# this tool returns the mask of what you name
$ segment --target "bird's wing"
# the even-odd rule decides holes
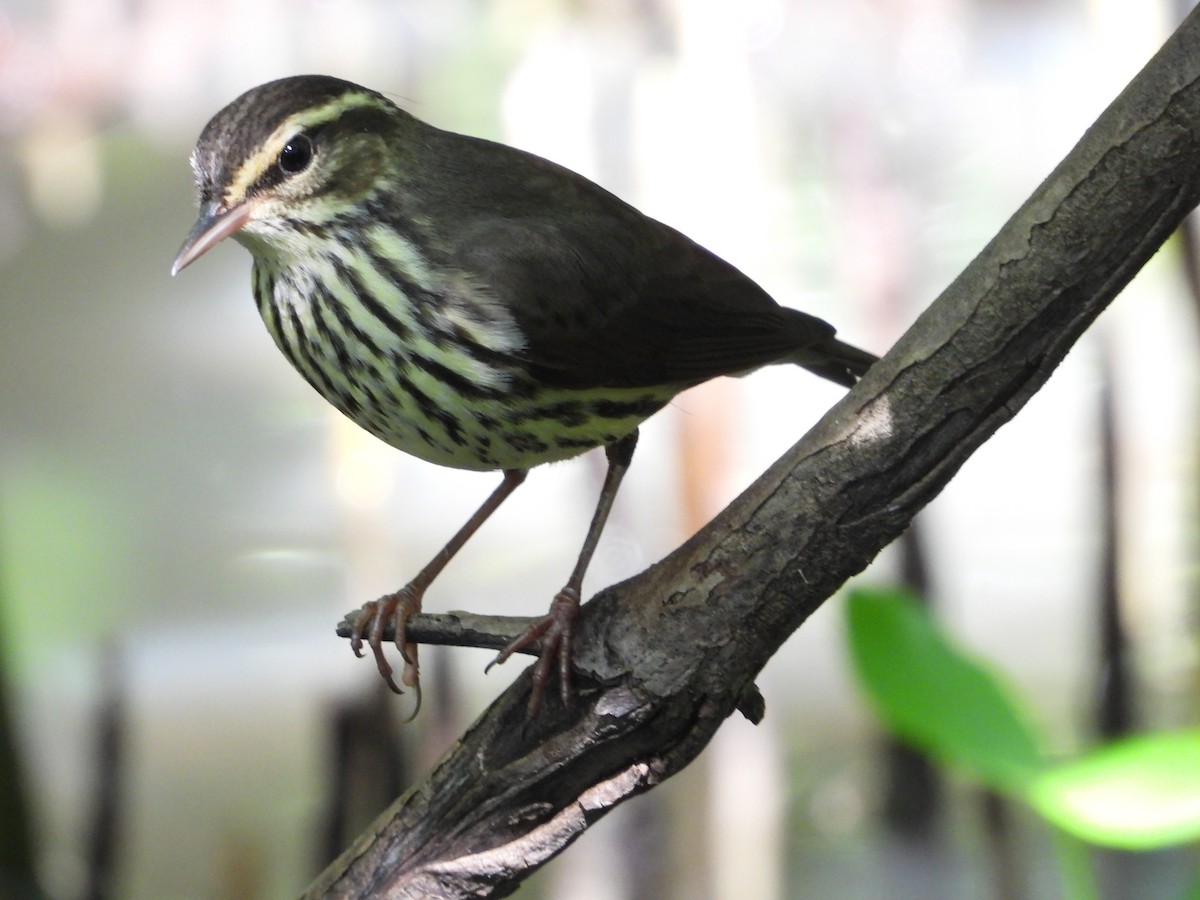
[[[829,340],[835,330],[820,319],[781,307],[742,272],[671,228],[636,214],[625,217],[577,214],[478,220],[461,235],[453,262],[511,314],[526,343],[525,358],[545,382],[564,387],[643,386],[697,383],[718,375],[744,372]]]

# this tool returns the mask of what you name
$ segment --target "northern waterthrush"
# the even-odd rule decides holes
[[[364,636],[388,685],[399,691],[382,648],[385,625],[392,625],[405,664],[403,683],[419,687],[416,646],[406,642],[406,627],[429,583],[534,466],[605,447],[608,474],[577,563],[546,615],[500,653],[495,662],[541,641],[529,711],[535,716],[556,660],[564,703],[568,697],[571,643],[582,580],[635,445],[638,425],[682,390],[718,375],[741,375],[769,363],[791,362],[848,387],[876,358],[839,340],[825,321],[779,305],[745,274],[679,232],[646,216],[584,177],[534,155],[499,144],[438,129],[416,119],[373,90],[326,76],[297,76],[254,87],[220,111],[203,129],[191,160],[199,187],[200,216],[173,263],[175,274],[229,235],[252,252],[252,293],[277,346],[317,391],[360,426],[395,447],[441,466],[504,472],[501,484],[428,566],[398,592],[364,604],[351,643],[360,656]]]

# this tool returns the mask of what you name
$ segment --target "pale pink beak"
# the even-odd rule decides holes
[[[178,252],[172,265],[171,274],[175,275],[225,238],[235,233],[248,222],[254,209],[254,202],[245,201],[230,209],[226,209],[214,200],[201,208],[200,216]]]

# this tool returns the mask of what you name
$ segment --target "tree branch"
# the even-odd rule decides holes
[[[828,597],[894,539],[980,445],[1037,391],[1083,331],[1200,201],[1200,12],[1195,12],[980,254],[915,323],[883,360],[794,447],[699,534],[641,575],[602,592],[584,607],[576,637],[577,694],[569,710],[552,702],[535,723],[524,719],[530,685],[527,671],[486,711],[422,782],[405,794],[312,885],[306,897],[426,897],[503,896],[618,802],[655,786],[692,760],[752,686],[752,680],[783,641]]]
[[[406,638],[415,643],[468,647],[501,650],[526,630],[536,619],[532,617],[516,616],[483,615],[460,611],[453,611],[443,614],[418,613],[409,620],[406,629]],[[363,610],[359,609],[347,613],[335,631],[339,637],[349,638]],[[394,641],[394,623],[389,622],[383,628],[383,641]],[[531,655],[538,655],[539,647],[536,643],[516,652]]]

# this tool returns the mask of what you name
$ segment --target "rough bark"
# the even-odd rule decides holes
[[[1200,201],[1200,13],[1193,14],[996,236],[866,377],[778,462],[698,535],[641,575],[602,592],[583,608],[576,645],[576,698],[568,710],[550,697],[540,719],[527,724],[528,673],[519,678],[469,729],[426,778],[399,799],[310,887],[307,897],[445,897],[505,895],[614,805],[663,781],[694,759],[744,697],[753,697],[753,679],[781,644],[827,598],[897,536],[979,446],[1038,390],[1085,329]],[[423,616],[422,625],[437,629],[437,619]]]

